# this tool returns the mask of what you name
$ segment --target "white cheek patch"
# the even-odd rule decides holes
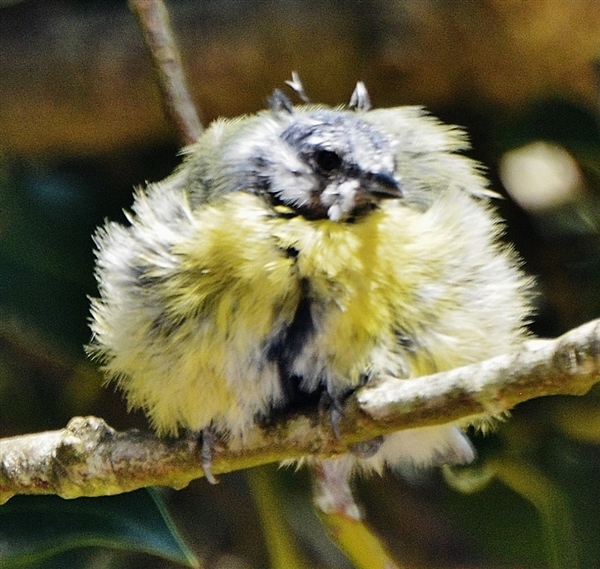
[[[320,197],[320,201],[327,210],[328,218],[333,221],[337,222],[348,216],[354,209],[356,205],[356,197],[360,187],[360,180],[352,179],[338,184],[330,184],[322,193]]]

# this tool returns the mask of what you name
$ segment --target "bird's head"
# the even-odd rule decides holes
[[[360,118],[360,112],[327,109],[314,106],[295,108],[284,99],[284,103],[257,117],[229,148],[227,160],[235,189],[264,195],[273,205],[284,205],[309,219],[329,219],[336,222],[351,219],[366,213],[384,199],[403,197],[401,183],[396,172],[395,157],[395,144],[393,138]]]

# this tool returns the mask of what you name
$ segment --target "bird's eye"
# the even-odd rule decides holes
[[[340,155],[333,151],[329,150],[324,150],[322,149],[315,152],[314,159],[316,164],[318,168],[324,172],[328,173],[333,171],[339,168],[342,163],[342,159]]]

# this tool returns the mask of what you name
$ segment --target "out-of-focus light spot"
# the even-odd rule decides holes
[[[538,141],[505,153],[500,162],[499,174],[503,184],[510,195],[520,206],[529,211],[538,211],[553,208],[572,201],[583,185],[583,176],[577,163],[570,153],[562,147],[545,141]]]

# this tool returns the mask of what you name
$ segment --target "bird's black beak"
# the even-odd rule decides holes
[[[368,175],[364,188],[367,192],[377,198],[384,199],[396,199],[403,198],[405,195],[400,183],[392,173],[386,172],[376,172]]]

